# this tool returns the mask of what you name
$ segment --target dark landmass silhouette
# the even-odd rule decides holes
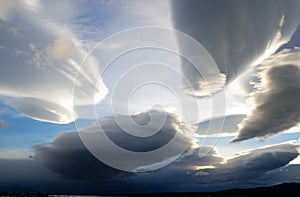
[[[152,193],[138,193],[116,194],[76,194],[79,195],[83,195],[104,196],[146,196],[153,197],[168,196],[183,197],[188,196],[192,197],[213,196],[272,196],[270,195],[277,196],[289,196],[287,197],[295,196],[299,196],[300,192],[300,183],[284,183],[268,187],[262,187],[243,189],[235,189],[225,190],[213,192],[174,192]],[[39,192],[25,191],[21,192],[15,191],[3,191],[3,189],[7,189],[12,190],[14,187],[0,186],[0,196],[18,196],[20,197],[25,196],[29,197],[30,196],[69,196],[70,194],[61,194],[53,195],[44,194]],[[25,187],[14,186],[19,190],[20,188],[25,189]],[[71,194],[73,196],[75,194]]]
[[[213,192],[196,192],[168,193],[147,194],[139,195],[129,195],[132,196],[149,196],[153,197],[168,196],[183,197],[187,196],[191,197],[218,196],[273,196],[289,196],[287,197],[294,196],[299,196],[300,192],[300,183],[282,183],[282,184],[266,187],[261,187],[242,189],[235,189],[225,190]]]

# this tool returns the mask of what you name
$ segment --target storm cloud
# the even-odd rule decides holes
[[[94,179],[105,178],[107,179],[117,175],[122,171],[117,170],[106,165],[101,162],[90,153],[82,143],[78,133],[74,132],[64,133],[57,137],[51,144],[47,145],[35,145],[35,160],[36,160],[42,163],[51,170],[69,178],[84,179]]]
[[[201,191],[210,190],[213,188],[220,190],[220,188],[235,188],[238,186],[250,185],[254,183],[256,184],[274,184],[278,181],[285,182],[285,176],[278,177],[276,182],[269,179],[267,183],[264,177],[270,172],[275,172],[275,171],[285,167],[291,161],[299,155],[297,148],[299,148],[299,142],[285,142],[287,143],[273,145],[251,150],[237,154],[234,158],[225,158],[219,155],[216,148],[210,147],[199,147],[187,152],[181,157],[170,165],[163,168],[157,171],[150,173],[135,174],[135,176],[131,177],[137,184],[139,188],[144,188],[145,191],[152,191],[147,187],[153,188],[157,191]],[[207,155],[203,156],[199,156],[200,149],[208,149],[212,150]]]
[[[154,161],[152,157],[142,165],[136,166],[136,171],[141,173],[127,172],[110,167],[100,161],[91,153],[88,150],[82,142],[80,136],[77,132],[68,132],[60,135],[50,144],[35,146],[35,154],[34,159],[42,163],[48,168],[64,177],[82,180],[129,180],[137,184],[149,184],[149,180],[154,187],[157,184],[167,185],[167,188],[172,187],[171,181],[177,185],[194,184],[213,184],[232,182],[244,183],[264,176],[266,172],[285,166],[299,155],[298,149],[300,144],[295,141],[272,145],[239,153],[234,158],[226,158],[219,155],[218,151],[215,147],[207,146],[191,146],[180,156],[170,164],[154,171],[145,173],[142,169],[150,168],[164,161],[170,159],[163,154]],[[164,139],[154,136],[148,137],[140,143],[135,141],[141,140],[131,135],[127,136],[125,140],[118,140],[120,136],[124,136],[124,131],[115,123],[113,117],[109,117],[99,122],[103,126],[101,131],[96,125],[84,129],[85,134],[95,138],[95,132],[105,132],[110,133],[110,139],[117,145],[127,149],[145,153],[150,150],[156,149],[166,143]],[[166,122],[165,126],[157,133],[161,135],[173,136],[173,132],[179,132],[172,125],[177,124],[172,117],[170,124]],[[139,123],[144,123],[149,121],[144,113],[133,118]],[[124,165],[130,164],[127,158],[118,157],[119,161]],[[108,155],[115,156],[111,149],[102,150]],[[182,136],[182,140],[187,137]]]
[[[123,115],[116,117],[108,117],[99,121],[100,126],[96,123],[89,127],[76,132],[69,132],[61,134],[51,143],[47,145],[35,145],[35,159],[45,164],[48,168],[61,174],[67,177],[89,179],[110,178],[123,174],[130,174],[108,166],[97,159],[87,148],[81,139],[86,136],[90,139],[98,139],[97,144],[106,144],[105,139],[101,138],[99,139],[97,133],[104,132],[114,144],[127,150],[137,152],[147,152],[155,150],[167,144],[171,140],[175,140],[176,147],[170,147],[174,149],[185,147],[184,152],[193,141],[192,138],[188,137],[188,128],[183,126],[179,121],[176,116],[158,111],[150,111],[150,116],[146,113],[141,113],[133,116]],[[112,149],[107,146],[103,146],[100,151],[112,160],[115,160],[123,165],[132,166],[132,169],[141,169],[140,167],[155,163],[161,163],[173,157],[179,157],[173,151],[163,152],[153,157],[148,157],[144,160],[138,162],[133,159],[129,159],[126,155],[120,155],[116,156]],[[132,124],[130,120],[132,118],[140,125],[147,125],[148,122],[153,130],[156,126],[151,126],[151,120],[160,119],[164,117],[166,115],[165,120],[161,128],[154,134],[148,137],[138,137],[134,135],[126,133],[125,127],[136,130],[135,133],[149,133],[149,129],[145,128],[139,128]],[[121,129],[120,125],[124,126]]]
[[[229,159],[224,158],[217,154],[217,149],[210,147],[200,147],[191,149],[170,165],[155,171],[145,173],[119,174],[124,172],[119,171],[108,168],[97,161],[87,162],[92,160],[87,157],[88,152],[76,152],[74,147],[69,146],[70,142],[66,144],[66,148],[58,147],[59,143],[52,147],[53,154],[43,154],[39,160],[23,159],[24,160],[0,159],[0,175],[7,178],[0,180],[1,185],[12,185],[16,184],[24,186],[31,187],[37,191],[80,194],[85,194],[109,192],[144,192],[167,191],[194,191],[217,190],[252,184],[268,185],[288,181],[298,181],[299,177],[297,171],[300,165],[290,165],[286,166],[290,161],[298,155],[297,148],[300,144],[287,143],[275,145],[245,152],[238,155],[235,158]],[[49,167],[61,166],[59,176],[43,166]],[[93,172],[100,177],[96,179],[90,179],[96,175],[92,174],[91,177],[81,176],[81,171],[89,173]],[[199,157],[198,153],[202,149],[210,149],[209,153],[204,157]],[[75,137],[71,134],[64,136],[75,142]],[[70,167],[68,174],[71,175],[66,177],[65,170]],[[42,165],[39,161],[50,162],[46,165]],[[54,164],[49,160],[55,158]],[[84,154],[73,157],[78,153]],[[73,156],[68,156],[69,152]],[[56,152],[54,148],[58,148]],[[214,168],[208,169],[213,166]]]
[[[289,142],[281,144],[277,144],[270,146],[243,152],[232,158],[224,158],[216,153],[213,148],[209,155],[200,158],[198,154],[201,147],[197,148],[183,156],[179,160],[174,162],[169,166],[155,173],[136,175],[141,184],[139,185],[147,184],[160,189],[160,191],[184,191],[188,188],[189,191],[195,191],[204,190],[208,188],[233,187],[241,186],[253,183],[260,184],[266,184],[264,177],[270,172],[272,172],[285,166],[299,155],[297,148],[299,148],[299,143]],[[276,181],[284,182],[286,177],[282,176],[277,179]],[[267,184],[276,184],[270,178]]]
[[[299,22],[300,16],[299,10],[300,8],[300,2],[296,0],[289,1],[279,0],[274,1],[270,0],[262,1],[256,0],[252,1],[242,0],[231,0],[227,1],[215,0],[189,0],[185,1],[173,1],[172,6],[173,23],[175,28],[189,35],[198,41],[211,55],[218,67],[220,74],[209,77],[202,76],[201,69],[197,72],[197,65],[182,65],[183,72],[196,91],[195,95],[199,96],[206,83],[211,87],[216,87],[220,90],[225,83],[231,81],[249,66],[258,64],[259,62],[273,53],[283,44],[289,41]],[[181,50],[188,53],[189,49],[185,47],[184,43],[178,43]],[[193,91],[187,89],[188,93]],[[190,51],[191,55],[194,52]],[[217,89],[213,90],[210,91],[217,91]]]
[[[238,135],[232,142],[236,142],[253,138],[258,137],[270,136],[293,127],[297,125],[300,121],[300,107],[299,103],[300,97],[300,66],[299,62],[300,54],[300,49],[286,49],[277,54],[274,55],[262,63],[261,70],[259,74],[260,81],[257,85],[256,83],[257,89],[251,96],[254,107],[250,115],[241,123],[241,127]]]

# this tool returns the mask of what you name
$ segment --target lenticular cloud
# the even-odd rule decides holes
[[[242,123],[239,131],[239,135],[232,141],[235,142],[245,140],[256,137],[270,136],[293,127],[297,125],[300,121],[300,107],[299,103],[300,97],[300,65],[299,61],[300,57],[300,49],[286,49],[279,53],[274,55],[262,63],[262,70],[260,74],[260,80],[257,91],[251,95],[254,105],[252,112]]]
[[[255,0],[251,1],[245,0],[236,1],[236,0],[223,1],[213,0],[187,0],[185,1],[174,1],[172,7],[174,27],[194,38],[207,49],[216,63],[220,72],[219,76],[215,75],[214,77],[204,78],[201,74],[201,67],[199,72],[191,65],[182,65],[183,72],[196,91],[195,96],[201,96],[203,89],[206,89],[205,84],[211,87],[218,87],[211,90],[215,92],[221,89],[227,82],[232,80],[248,67],[257,64],[277,50],[279,46],[289,41],[299,22],[300,14],[300,2],[296,0],[289,1],[279,0],[269,0],[265,1]],[[181,50],[187,50],[182,43],[178,43]],[[186,89],[188,94],[194,91]]]
[[[72,122],[76,117],[73,107],[73,98],[78,105],[85,105],[94,104],[90,101],[98,102],[105,96],[107,91],[105,86],[99,78],[100,72],[98,62],[93,56],[88,57],[82,69],[80,64],[87,55],[80,42],[69,29],[62,25],[54,23],[39,12],[40,5],[35,5],[12,1],[10,4],[4,1],[1,6],[0,13],[1,34],[0,41],[0,95],[14,98],[10,105],[14,107],[25,115],[37,120],[62,124]],[[77,90],[75,96],[73,93],[73,84]]]

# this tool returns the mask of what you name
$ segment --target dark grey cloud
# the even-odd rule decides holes
[[[183,184],[182,180],[199,184],[235,182],[243,182],[262,177],[267,172],[284,166],[298,156],[298,144],[292,142],[260,148],[244,152],[231,159],[226,159],[219,155],[217,149],[209,146],[191,147],[172,163],[155,171],[148,173],[138,170],[136,170],[144,173],[132,173],[121,171],[107,165],[100,161],[90,153],[81,140],[78,132],[67,132],[60,135],[50,144],[35,146],[35,160],[42,163],[49,169],[67,178],[71,178],[79,180],[97,181],[117,181],[127,179],[132,181],[138,184],[143,183],[148,184],[147,181],[155,179],[157,181],[162,176],[167,183],[174,182],[178,184]],[[164,125],[159,132],[149,137],[144,137],[140,138],[128,134],[121,129],[120,124],[126,127],[133,129],[132,125],[128,123],[130,116],[125,115],[121,115],[114,117],[108,117],[98,122],[102,126],[100,131],[97,123],[80,131],[94,139],[96,132],[105,132],[114,143],[119,146],[132,151],[143,152],[151,151],[160,147],[167,143],[166,139],[172,138],[175,132],[178,132],[178,119],[171,114],[167,114],[167,118]],[[155,114],[159,117],[164,112],[156,111],[149,113],[143,113],[137,114],[131,117],[137,124],[142,125],[148,124],[151,119],[148,115],[152,115],[152,120],[155,119]],[[141,165],[134,167],[137,169],[146,169],[156,165],[176,155],[170,155],[167,158],[163,153],[162,156],[154,159],[150,158]],[[130,164],[131,160],[121,155],[117,160],[125,165]],[[115,157],[111,150],[107,148],[103,150],[105,154]],[[182,134],[182,137],[178,138],[178,145],[180,145],[180,140],[186,140],[186,136]],[[234,120],[240,119],[242,115],[237,116],[229,116]],[[140,129],[139,132],[149,132],[146,130]],[[118,125],[116,120],[120,121]]]
[[[299,148],[299,144],[285,143],[248,151],[238,155],[236,157],[229,159],[224,158],[218,155],[216,149],[209,147],[200,147],[186,153],[179,159],[168,166],[152,173],[142,174],[137,174],[132,178],[141,186],[148,185],[160,191],[197,191],[210,190],[213,188],[231,188],[242,187],[246,185],[250,186],[275,184],[276,182],[270,179],[266,182],[265,178],[269,172],[277,171],[285,166],[299,155],[297,148]],[[209,148],[211,151],[205,157],[199,157],[199,152],[203,148]],[[282,183],[286,180],[284,176],[278,178]]]
[[[299,144],[288,143],[275,145],[245,152],[231,159],[224,158],[219,155],[216,148],[206,146],[190,149],[173,163],[158,170],[149,172],[127,174],[104,165],[97,160],[94,160],[91,154],[78,145],[80,139],[73,133],[65,133],[57,137],[58,138],[50,145],[39,146],[37,152],[35,159],[0,159],[0,177],[6,177],[0,180],[0,185],[15,185],[33,188],[36,191],[56,193],[91,194],[107,192],[118,192],[116,193],[137,192],[172,191],[192,191],[215,190],[243,186],[247,184],[251,186],[275,184],[279,182],[284,182],[289,180],[299,182],[299,167],[293,166],[286,166],[288,163],[298,156],[298,152]],[[214,169],[198,169],[206,166],[214,166]],[[199,156],[199,152],[207,152],[206,156]],[[285,177],[288,169],[290,172]]]
[[[174,138],[177,132],[183,132],[178,139],[179,141],[184,139],[189,140],[183,133],[189,134],[191,132],[179,118],[173,114],[160,111],[156,110],[152,110],[148,112],[139,113],[135,115],[118,115],[115,117],[108,117],[100,120],[101,127],[108,137],[116,144],[128,150],[141,152],[150,151],[157,149],[168,143],[172,138]],[[157,132],[155,133],[152,132],[157,130]],[[94,129],[98,129],[95,126]],[[129,130],[130,134],[128,132]]]
[[[8,186],[13,190],[24,187],[27,188],[31,188],[30,191],[34,190],[35,191],[43,191],[47,190],[49,193],[51,190],[56,190],[62,187],[58,185],[63,183],[60,177],[55,174],[40,163],[31,159],[0,159],[0,186]],[[24,191],[25,192],[28,190]]]
[[[67,178],[55,173],[44,165],[38,161],[33,159],[0,159],[0,193],[2,188],[7,192],[7,188],[13,192],[28,192],[37,191],[50,194],[56,193],[67,194],[96,194],[107,192],[114,192],[119,191],[123,192],[130,191],[132,185],[129,183],[116,180],[103,179],[103,181],[99,180],[83,180]],[[78,160],[75,160],[74,163],[78,162]],[[82,166],[87,168],[90,166]],[[77,169],[80,170],[85,170],[83,169]]]
[[[198,128],[197,130],[200,135],[208,135],[226,133],[234,133],[238,130],[238,126],[237,125],[247,116],[242,114],[241,114],[238,114],[234,115],[228,115],[224,117],[219,117],[209,120],[203,121],[199,123],[198,124]],[[222,124],[223,121],[223,126],[221,130],[219,130],[219,127],[215,126]]]
[[[180,160],[174,163],[168,168],[161,170],[160,174],[154,174],[147,177],[150,180],[160,177],[164,180],[173,180],[177,188],[181,188],[186,187],[186,183],[195,184],[194,187],[200,186],[211,185],[224,184],[228,183],[233,184],[245,184],[263,177],[268,172],[270,172],[286,165],[299,155],[297,148],[300,145],[290,144],[281,144],[250,151],[231,159],[226,159],[213,154],[205,157],[199,157],[197,153],[199,151],[194,151],[194,154],[184,157]],[[158,184],[162,184],[167,187],[170,187],[169,183],[156,182]],[[215,168],[209,169],[204,169],[211,165]],[[284,177],[280,180],[284,181]],[[262,184],[265,181],[261,181]],[[260,182],[259,180],[256,184]]]
[[[300,173],[299,175],[300,165],[298,164],[294,164],[292,165],[288,165],[266,173],[265,176],[262,177],[260,181],[265,183],[274,184],[279,184],[285,182],[300,182]]]
[[[45,180],[50,178],[51,176],[51,179],[55,177],[52,172],[43,166],[42,164],[31,159],[5,159],[1,158],[0,161],[0,176],[2,177],[0,180],[0,185],[2,185],[9,182],[26,186],[26,182],[30,179],[36,181],[45,181]]]
[[[197,171],[197,166],[216,166],[225,161],[225,159],[219,156],[216,148],[209,146],[201,146],[189,150],[186,152],[179,158],[168,166],[166,167],[161,169],[162,172],[172,170],[177,171],[175,174],[179,173],[186,174],[188,173],[193,174],[193,172]]]
[[[35,154],[34,159],[42,163],[51,170],[56,172],[65,177],[79,179],[108,179],[118,175],[121,171],[117,170],[106,165],[101,162],[90,153],[82,143],[78,133],[74,132],[64,133],[56,138],[51,144],[47,145],[39,145],[35,146]]]
[[[194,38],[206,48],[216,63],[221,73],[225,74],[228,82],[232,80],[248,67],[264,55],[265,57],[273,53],[283,44],[289,41],[300,20],[300,15],[299,10],[300,6],[300,2],[296,0],[289,1],[279,0],[268,0],[264,1],[256,0],[252,1],[242,0],[231,0],[227,1],[215,0],[188,0],[186,1],[172,1],[172,8],[174,27],[179,30],[186,33]],[[196,91],[201,91],[201,85],[205,80],[193,65],[188,65],[184,64],[182,70]],[[207,79],[208,84],[223,81],[221,74],[217,79]],[[189,49],[184,47],[184,43],[178,43],[182,50],[188,51]]]
[[[112,142],[118,146],[130,151],[141,152],[147,152],[158,149],[169,142],[174,137],[177,132],[181,132],[182,129],[187,132],[186,128],[182,126],[176,116],[158,111],[150,111],[148,117],[148,113],[142,113],[131,116],[125,115],[119,115],[115,117],[107,117],[99,121],[101,127],[101,131],[96,123],[92,126],[82,130],[78,132],[70,132],[61,134],[51,143],[47,145],[35,145],[35,159],[45,164],[50,169],[66,177],[85,179],[105,179],[130,175],[130,173],[126,173],[108,166],[101,162],[89,152],[80,139],[83,135],[86,135],[93,139],[98,137],[96,132],[105,132]],[[143,125],[148,124],[152,117],[152,121],[156,118],[162,118],[162,114],[166,115],[164,123],[158,132],[149,137],[139,137],[130,135],[124,131],[120,126],[121,125],[131,129],[135,129],[131,122],[130,118],[134,119],[138,125]],[[117,160],[124,165],[129,165],[132,161],[122,154],[117,158],[107,146],[100,150],[112,159]],[[177,155],[170,153],[163,154],[163,153],[154,158],[150,157],[141,162],[145,165],[149,164],[149,162],[158,163],[163,162]],[[188,141],[193,141],[182,133],[176,139],[176,145],[175,149]],[[149,132],[149,130],[141,128],[134,132],[138,133]],[[102,138],[98,143],[104,143]],[[139,168],[141,166],[135,166],[135,168]],[[119,121],[117,125],[116,118]]]
[[[215,169],[211,169],[203,171],[209,173],[211,180],[209,181],[216,181],[225,182],[229,181],[236,182],[243,182],[259,178],[265,175],[266,172],[285,166],[299,155],[297,148],[300,146],[296,144],[288,144],[283,144],[275,145],[254,150],[246,152],[232,159],[227,160],[226,163],[220,165]]]
[[[253,99],[254,107],[251,114],[242,122],[239,134],[232,142],[236,142],[256,137],[270,136],[295,126],[300,122],[300,107],[299,103],[300,97],[300,66],[299,62],[300,54],[300,49],[293,49],[291,50],[284,50],[264,62],[262,66],[262,70],[259,75],[261,79],[258,84],[258,89],[251,95],[251,99]]]

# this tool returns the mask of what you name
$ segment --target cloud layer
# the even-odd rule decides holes
[[[234,115],[228,115],[224,117],[219,117],[212,119],[200,122],[199,124],[198,122],[198,128],[197,130],[200,135],[205,135],[224,134],[231,134],[235,133],[238,129],[238,124],[247,116],[242,114],[241,114],[238,114]],[[221,125],[223,124],[223,126],[220,130],[218,126],[218,125],[222,124]]]
[[[250,186],[254,184],[256,186],[260,184],[266,184],[265,176],[266,176],[268,172],[273,172],[281,167],[286,166],[291,161],[299,155],[298,150],[299,144],[288,143],[284,143],[245,152],[239,154],[235,157],[230,159],[223,158],[217,155],[215,151],[211,151],[211,153],[203,157],[198,156],[199,149],[194,149],[192,154],[186,154],[179,160],[173,163],[167,168],[163,168],[158,172],[149,174],[137,175],[139,179],[141,187],[146,184],[150,185],[160,191],[201,191],[214,188],[231,188],[242,187],[246,185]],[[285,176],[281,176],[275,181],[284,182],[285,180]],[[274,184],[273,180],[269,178],[267,184]],[[274,173],[275,175],[280,176],[278,173]]]
[[[231,81],[249,66],[260,62],[261,60],[275,52],[281,45],[289,41],[299,22],[300,18],[299,10],[300,6],[300,2],[295,0],[291,1],[278,0],[274,1],[261,1],[257,0],[251,1],[244,0],[240,1],[231,0],[226,2],[214,0],[190,0],[186,1],[174,1],[172,7],[174,26],[177,29],[193,37],[208,50],[212,57],[215,61],[219,69],[220,75],[204,79],[202,75],[196,70],[195,65],[183,65],[183,72],[198,93],[206,87],[202,86],[207,82],[210,87],[216,86],[220,89],[225,82],[224,77],[221,73],[225,74],[227,81]],[[184,43],[178,43],[182,50],[188,51],[189,49],[184,47]],[[198,95],[196,91],[195,95]]]
[[[212,181],[214,180],[224,182],[229,181],[237,182],[242,181],[247,182],[245,181],[256,179],[264,176],[266,172],[273,170],[286,165],[291,161],[296,158],[299,154],[297,149],[300,145],[287,143],[285,144],[274,145],[266,147],[245,152],[232,159],[227,160],[224,164],[219,165],[216,170],[212,169],[205,170],[205,172],[209,173]]]
[[[299,103],[300,97],[300,66],[299,62],[300,54],[300,49],[286,49],[277,54],[274,55],[262,63],[261,71],[259,75],[260,77],[260,81],[257,85],[257,91],[252,94],[251,97],[253,104],[253,109],[250,115],[242,122],[239,134],[233,141],[234,142],[245,140],[256,137],[270,136],[295,126],[300,122],[300,107]]]
[[[81,180],[122,180],[127,179],[132,181],[137,184],[151,184],[154,188],[159,185],[164,186],[173,191],[171,182],[176,184],[176,186],[183,187],[187,184],[191,185],[229,183],[235,182],[241,184],[263,177],[267,172],[285,166],[299,155],[299,142],[293,141],[264,147],[243,152],[238,154],[233,158],[225,158],[219,155],[216,148],[209,146],[201,146],[191,147],[173,162],[169,165],[149,173],[130,173],[115,169],[104,164],[92,155],[83,144],[77,132],[68,132],[60,135],[51,143],[47,145],[39,145],[35,146],[35,160],[41,162],[47,167],[65,177],[74,178]],[[145,151],[159,147],[161,143],[165,143],[164,139],[154,137],[150,137],[142,143],[135,143],[138,139],[128,136],[126,141],[122,140],[118,141],[118,137],[123,131],[119,129],[111,117],[107,120],[103,120],[104,125],[103,130],[110,134],[115,143],[122,147],[137,151]],[[170,158],[162,157],[155,160],[151,157],[153,164],[145,161],[145,165],[136,166],[137,172],[143,172],[143,169],[150,168]],[[94,132],[104,132],[102,131],[97,131],[97,127],[93,126],[84,130],[88,135],[95,136]],[[163,130],[171,134],[177,130],[167,123]],[[131,162],[126,158],[118,158],[119,161],[126,165]],[[106,149],[104,153],[114,158],[114,154],[111,149]],[[144,122],[144,118],[141,116],[139,121]]]

